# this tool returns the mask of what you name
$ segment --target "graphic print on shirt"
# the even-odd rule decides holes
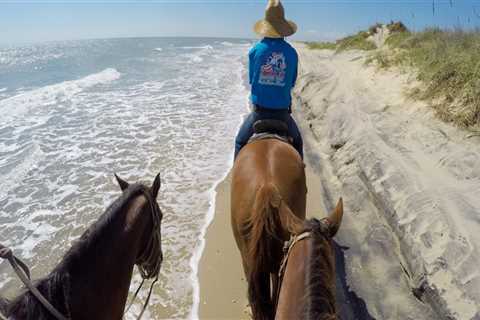
[[[267,59],[266,64],[262,65],[259,79],[259,83],[263,85],[285,86],[285,76],[286,72],[285,71],[287,67],[284,54],[282,53],[273,52]]]

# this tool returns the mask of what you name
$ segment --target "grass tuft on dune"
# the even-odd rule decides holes
[[[357,50],[363,50],[367,51],[369,50],[373,50],[377,48],[373,42],[367,39],[371,36],[371,32],[361,31],[356,34],[351,36],[348,36],[339,40],[336,42],[337,48],[337,52],[356,49]]]
[[[309,49],[324,49],[335,50],[336,48],[336,44],[331,42],[307,42],[306,45],[307,45]]]
[[[374,61],[382,68],[388,68],[392,66],[402,66],[413,67],[417,73],[417,78],[426,85],[422,88],[417,89],[414,96],[434,102],[434,107],[437,113],[443,120],[454,123],[463,127],[472,127],[480,125],[480,30],[473,31],[453,30],[441,30],[437,28],[431,28],[421,32],[411,33],[407,31],[394,34],[386,40],[387,49],[377,51],[371,56],[370,61]]]

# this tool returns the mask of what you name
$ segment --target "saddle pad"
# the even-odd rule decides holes
[[[290,139],[284,136],[281,136],[277,134],[267,133],[257,133],[259,134],[255,134],[249,139],[248,143],[251,143],[255,141],[267,139],[276,139],[282,141],[286,143],[291,144],[291,143]]]

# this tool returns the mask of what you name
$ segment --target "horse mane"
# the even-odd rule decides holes
[[[111,204],[95,223],[92,224],[72,246],[64,256],[59,264],[45,277],[35,282],[35,286],[54,307],[65,316],[70,317],[68,308],[70,293],[70,270],[78,264],[80,259],[88,252],[93,249],[106,236],[108,236],[108,229],[110,228],[118,213],[124,211],[134,197],[147,189],[147,187],[141,184],[132,184],[124,193]],[[8,303],[0,299],[0,310],[3,310],[6,315],[17,315],[19,318],[45,320],[55,319],[38,301],[27,289],[12,301]]]
[[[334,259],[330,247],[329,240],[324,234],[324,228],[321,221],[315,219],[305,220],[305,230],[309,230],[312,235],[312,243],[310,256],[308,260],[305,279],[306,283],[306,290],[304,298],[305,303],[304,314],[304,319],[332,320],[337,320],[335,302],[335,273],[331,271],[334,270]]]

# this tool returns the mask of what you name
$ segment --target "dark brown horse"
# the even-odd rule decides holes
[[[158,174],[150,188],[141,184],[131,185],[117,177],[118,182],[123,192],[121,196],[111,204],[104,214],[89,228],[64,256],[62,260],[48,276],[38,281],[35,286],[48,301],[64,316],[73,320],[103,320],[107,319],[118,320],[122,319],[134,265],[137,264],[144,278],[157,277],[162,260],[160,226],[162,215],[156,200],[160,186],[160,179]],[[26,291],[11,302],[0,301],[0,307],[9,319],[21,320],[26,319],[30,320],[55,319],[38,301],[30,292]]]
[[[266,139],[253,142],[245,146],[237,156],[233,169],[231,195],[231,220],[234,236],[241,254],[244,269],[248,283],[248,296],[254,319],[258,320],[273,319],[275,310],[272,293],[277,291],[278,279],[277,275],[283,255],[282,250],[284,242],[289,239],[291,233],[297,233],[301,228],[305,217],[307,188],[306,190],[304,164],[301,158],[294,148],[285,142],[273,139]]]
[[[289,245],[289,249],[284,261],[275,317],[276,320],[303,319],[308,320],[337,320],[335,301],[335,266],[334,251],[331,240],[338,230],[340,226],[343,214],[343,204],[341,198],[335,210],[328,218],[321,220],[312,219],[305,221],[303,231],[293,238]]]

